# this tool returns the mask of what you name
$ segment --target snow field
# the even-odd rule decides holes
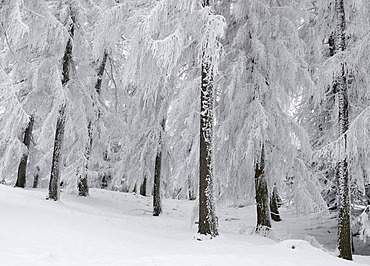
[[[164,212],[160,217],[153,217],[151,213],[151,198],[137,195],[96,189],[90,189],[91,197],[83,198],[63,192],[61,202],[45,201],[47,190],[18,189],[0,185],[0,265],[33,265],[37,266],[50,265],[158,265],[162,266],[177,265],[245,265],[249,266],[260,265],[370,265],[370,257],[355,256],[355,262],[345,261],[312,246],[307,241],[290,239],[279,242],[257,236],[238,233],[242,227],[253,227],[255,220],[253,207],[238,208],[222,207],[218,209],[220,228],[220,236],[212,240],[198,241],[194,238],[197,229],[195,223],[192,227],[190,221],[195,201],[163,200]],[[276,228],[276,234],[279,238],[285,235],[295,219],[285,219]]]

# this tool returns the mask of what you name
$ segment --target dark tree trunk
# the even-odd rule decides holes
[[[329,57],[333,57],[335,54],[335,37],[334,33],[331,33],[329,36],[328,40],[329,52]]]
[[[160,216],[158,215],[162,212],[161,199],[161,191],[160,187],[161,179],[161,173],[162,155],[163,141],[163,137],[165,130],[165,119],[163,119],[161,123],[161,131],[159,135],[159,138],[157,152],[155,160],[155,172],[154,177],[153,198],[153,216]]]
[[[60,197],[60,169],[61,157],[62,147],[64,136],[64,132],[66,116],[65,113],[66,105],[62,104],[59,109],[59,115],[57,121],[55,137],[53,155],[52,163],[51,174],[49,185],[49,194],[48,199],[57,201]]]
[[[198,233],[202,235],[209,235],[212,237],[218,236],[218,227],[213,198],[213,163],[212,159],[213,144],[212,146],[213,138],[213,87],[212,83],[213,79],[213,73],[211,73],[211,63],[206,57],[203,50],[203,55],[201,69],[201,77],[200,118],[200,131],[199,135],[200,139],[199,174],[199,214]],[[203,0],[202,3],[203,7],[210,6],[209,0]]]
[[[218,233],[213,200],[213,177],[212,154],[212,140],[213,136],[212,132],[213,128],[213,90],[211,82],[207,80],[207,74],[209,70],[209,65],[202,65],[202,77],[201,100],[200,125],[200,141],[199,184],[199,218],[198,233],[205,235],[217,236]]]
[[[15,186],[24,188],[25,187],[26,179],[27,166],[28,158],[28,154],[32,136],[32,130],[34,121],[34,117],[32,116],[31,116],[28,123],[26,130],[25,128],[23,144],[25,145],[27,149],[27,153],[23,154],[18,168],[18,175],[17,180]]]
[[[78,189],[78,195],[81,196],[88,196],[89,194],[88,177],[88,173],[90,162],[90,158],[93,141],[93,134],[94,128],[93,130],[92,120],[89,120],[88,125],[88,140],[85,147],[85,151],[84,153],[85,159],[85,163],[82,175],[78,179],[77,185]],[[105,49],[102,61],[98,69],[97,78],[97,80],[95,86],[95,90],[98,95],[100,95],[103,75],[104,75],[105,68],[108,55],[107,51]],[[99,118],[100,116],[100,112],[98,108],[95,115]],[[94,97],[92,97],[93,99],[93,108],[96,104],[94,101]]]
[[[349,180],[348,163],[346,157],[339,161],[338,166],[339,183],[338,192],[339,205],[338,222],[338,248],[340,252],[339,257],[350,260],[352,260],[351,243],[350,216],[350,205],[349,184]],[[338,130],[343,134],[348,130],[348,100],[347,91],[343,88],[339,88],[339,121],[340,125]],[[347,135],[343,135],[344,142],[345,150],[347,149]],[[342,76],[342,82],[346,82],[344,76]],[[344,75],[344,65],[341,73]],[[339,87],[346,87],[346,85],[342,85],[344,86]]]
[[[145,196],[146,196],[147,192],[146,194],[147,180],[146,176],[145,176],[142,183],[140,187],[140,195]]]
[[[63,58],[62,78],[62,86],[65,86],[68,82],[70,79],[70,71],[72,59],[72,53],[73,45],[72,43],[74,36],[75,19],[74,16],[71,16],[72,22],[70,25],[69,32],[70,38],[68,39]]]
[[[160,181],[161,161],[161,151],[158,151],[155,161],[155,173],[154,178],[153,197],[153,216],[159,216],[159,215],[162,211],[161,203],[160,188]]]
[[[15,187],[19,187],[24,188],[26,183],[26,171],[28,159],[28,154],[23,154],[21,158],[21,160],[19,164],[18,171],[18,175],[17,180],[15,186]]]
[[[266,227],[271,228],[270,212],[269,205],[269,199],[268,186],[264,171],[265,171],[265,160],[264,145],[262,145],[261,150],[260,159],[255,165],[255,185],[256,195],[257,217],[257,226],[256,230],[259,231],[261,228]]]
[[[80,176],[79,176],[77,184],[78,188],[78,195],[81,196],[88,196],[89,194],[88,179],[88,171],[89,167],[91,150],[93,139],[92,124],[91,119],[88,123],[88,140],[86,145],[84,154],[85,158],[85,163],[82,175]]]
[[[78,180],[78,195],[81,196],[88,196],[89,194],[89,189],[87,181],[87,173],[85,173],[83,177],[79,177]]]
[[[278,208],[279,208],[279,198],[277,190],[276,186],[275,188],[274,186],[273,191],[270,200],[270,208],[272,221],[273,220],[277,222],[281,221],[281,220]]]
[[[40,174],[40,170],[39,166],[36,166],[36,171],[38,171],[34,174],[33,187],[33,188],[37,188],[38,186]]]
[[[108,57],[108,53],[105,49],[102,61],[99,67],[97,77],[97,81],[95,85],[95,89],[98,95],[100,95],[101,90],[102,80],[104,73],[106,65],[106,62]]]
[[[38,173],[34,174],[34,176],[33,184],[32,188],[37,188],[38,187],[39,177],[39,173]]]
[[[57,201],[60,197],[60,166],[61,160],[62,146],[64,138],[64,134],[66,115],[65,111],[66,107],[65,101],[59,108],[56,129],[55,137],[53,154],[52,163],[51,175],[49,183],[49,194],[48,199]],[[71,15],[72,22],[69,28],[69,38],[66,45],[65,52],[63,57],[62,78],[61,82],[63,87],[65,87],[70,79],[70,72],[72,57],[72,51],[73,47],[72,42],[74,36],[75,16]]]
[[[339,206],[338,221],[338,241],[339,257],[349,260],[352,260],[351,238],[350,217],[350,206],[349,183],[349,177],[347,157],[346,153],[347,151],[347,136],[346,134],[349,127],[348,108],[348,91],[346,77],[345,65],[342,61],[341,67],[341,71],[338,76],[336,85],[338,98],[338,112],[339,136],[343,137],[344,150],[338,163],[338,184],[339,182],[338,191]],[[337,36],[337,52],[342,52],[346,50],[345,37],[345,16],[343,0],[336,0]]]

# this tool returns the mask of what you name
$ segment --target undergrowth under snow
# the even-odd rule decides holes
[[[219,207],[218,212],[220,227],[220,236],[211,240],[195,241],[196,225],[191,224],[190,220],[195,202],[178,200],[164,200],[164,213],[159,217],[153,217],[151,213],[151,198],[131,194],[94,189],[90,190],[90,197],[84,198],[62,192],[61,202],[45,201],[46,190],[20,189],[0,185],[0,265],[38,265],[157,265],[163,266],[176,265],[297,265],[336,265],[370,265],[370,256],[354,256],[354,262],[345,261],[322,249],[315,248],[306,241],[295,239],[286,239],[290,229],[297,231],[300,223],[298,219],[290,218],[274,224],[276,234],[282,242],[244,233],[255,224],[254,207],[235,208],[231,207]]]

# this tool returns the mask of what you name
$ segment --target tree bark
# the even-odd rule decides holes
[[[160,188],[161,174],[162,154],[163,142],[163,135],[165,131],[165,119],[163,119],[161,123],[161,131],[159,135],[159,138],[157,152],[155,160],[155,173],[154,177],[153,198],[153,216],[160,216],[158,215],[162,212],[161,199],[161,192]]]
[[[70,36],[67,42],[66,49],[65,47],[65,52],[63,58],[62,77],[62,86],[65,86],[68,82],[70,79],[70,71],[72,59],[72,53],[73,47],[72,43],[74,36],[75,19],[73,15],[71,17],[72,21],[71,25],[70,23],[69,34]]]
[[[85,163],[82,176],[81,175],[78,179],[77,185],[78,189],[78,195],[81,196],[88,196],[89,194],[88,177],[88,173],[90,162],[91,152],[93,141],[93,133],[94,129],[92,124],[92,120],[90,119],[88,123],[88,140],[85,147],[84,158],[85,156]],[[104,73],[106,65],[106,63],[108,55],[107,51],[105,49],[102,61],[98,69],[97,78],[97,80],[94,87],[97,94],[100,95],[101,91],[102,80]],[[99,120],[100,114],[100,110],[98,109],[97,108],[96,115]],[[95,106],[94,97],[92,97],[93,99],[93,107]]]
[[[108,53],[105,49],[102,61],[99,67],[97,77],[97,81],[95,85],[95,89],[98,95],[100,95],[101,89],[102,80],[104,73],[106,65],[107,57],[108,57]]]
[[[36,171],[38,171],[34,174],[33,187],[33,188],[37,188],[38,186],[40,174],[40,170],[39,166],[36,166]]]
[[[349,127],[348,106],[348,91],[346,77],[345,65],[343,61],[341,64],[341,70],[336,82],[338,103],[338,112],[339,136],[343,138],[343,143],[344,151],[340,155],[340,159],[338,163],[338,184],[339,182],[338,191],[339,207],[338,220],[338,241],[339,257],[349,260],[352,260],[351,238],[350,217],[350,207],[349,184],[349,177],[347,157],[347,136],[346,134]],[[337,44],[336,42],[337,53],[345,51],[346,47],[345,38],[345,16],[343,0],[336,0],[336,12]]]
[[[140,187],[140,195],[145,196],[146,196],[147,179],[147,177],[145,176],[142,183]]]
[[[66,107],[65,101],[59,108],[56,129],[54,145],[52,164],[50,181],[49,182],[49,195],[48,199],[56,201],[60,199],[60,168],[62,148],[64,138],[64,134],[66,115],[65,111]],[[65,87],[70,79],[70,72],[72,57],[72,50],[73,48],[72,41],[74,37],[74,29],[76,21],[74,16],[72,13],[71,18],[72,21],[69,28],[69,38],[66,45],[65,52],[63,57],[62,78],[61,82],[63,87]]]
[[[277,190],[276,186],[275,188],[274,186],[273,191],[270,200],[270,208],[272,221],[273,220],[277,222],[281,221],[281,220],[278,208],[279,208],[279,198]]]
[[[260,159],[255,165],[255,187],[256,195],[257,217],[257,224],[256,231],[258,231],[265,227],[271,228],[271,222],[270,218],[271,216],[269,206],[269,199],[268,186],[264,171],[265,171],[265,159],[264,144],[262,144],[261,150]]]
[[[343,134],[344,149],[343,153],[338,164],[338,184],[339,182],[338,191],[339,206],[338,221],[338,248],[340,253],[339,257],[350,260],[352,260],[351,241],[350,214],[350,206],[349,183],[349,177],[347,157],[346,153],[347,149],[347,137],[346,132],[348,129],[348,100],[346,80],[345,76],[344,65],[342,65],[342,71],[341,75],[338,79],[338,83],[339,119],[339,132],[342,137]]]
[[[61,159],[62,147],[64,136],[64,132],[66,116],[65,112],[66,106],[64,102],[59,109],[59,115],[57,121],[55,137],[53,155],[52,163],[51,174],[49,185],[49,194],[48,199],[56,201],[60,199],[60,167]]]
[[[26,183],[26,178],[27,166],[29,149],[31,141],[32,136],[32,132],[34,120],[34,116],[31,116],[28,123],[26,130],[25,128],[23,144],[25,145],[27,149],[27,153],[23,154],[18,168],[18,175],[17,180],[15,186],[24,188]]]
[[[201,70],[201,76],[200,115],[200,130],[199,134],[200,138],[199,174],[199,214],[198,233],[202,235],[209,235],[212,237],[218,236],[218,228],[214,205],[213,192],[213,162],[212,158],[213,144],[213,84],[212,85],[213,77],[213,73],[211,73],[211,63],[206,57],[203,50]],[[202,0],[202,7],[210,6],[209,0]]]
[[[88,171],[89,167],[91,150],[93,139],[92,124],[91,119],[88,123],[88,140],[86,145],[85,148],[84,156],[85,162],[82,175],[78,177],[78,185],[77,183],[78,189],[78,195],[81,196],[88,196],[89,194],[88,179]]]

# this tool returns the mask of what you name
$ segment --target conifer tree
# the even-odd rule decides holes
[[[147,16],[133,16],[128,22],[135,22],[132,29],[126,32],[125,36],[130,40],[128,44],[127,67],[124,74],[124,86],[127,90],[126,101],[125,105],[134,107],[128,110],[127,123],[131,125],[130,131],[126,132],[131,142],[123,141],[124,149],[128,151],[121,155],[124,162],[117,171],[125,172],[125,180],[131,189],[140,187],[146,176],[148,186],[154,185],[155,161],[158,148],[159,133],[164,129],[158,130],[158,126],[167,115],[173,96],[181,90],[180,80],[183,70],[188,67],[189,62],[198,60],[203,52],[196,47],[195,43],[209,44],[204,54],[207,59],[213,57],[210,65],[213,69],[218,64],[212,60],[217,58],[219,53],[219,44],[216,38],[223,29],[224,23],[215,15],[208,16],[210,8],[198,8],[190,1],[175,2],[166,0],[160,1],[154,1],[140,7]],[[166,148],[171,146],[162,142],[168,138],[161,138],[161,155],[161,180],[165,181],[162,175],[166,177],[169,170],[168,155]],[[165,184],[173,191],[179,191],[170,180],[165,180],[170,182]],[[195,22],[200,27],[192,27]],[[197,103],[199,100],[193,98],[193,102]],[[195,84],[195,75],[191,77]],[[121,179],[115,179],[116,183]]]
[[[368,131],[369,103],[367,79],[369,66],[368,59],[368,34],[363,29],[367,28],[369,24],[368,19],[363,19],[369,15],[369,1],[311,1],[311,15],[306,25],[302,27],[302,35],[308,45],[307,60],[317,90],[307,91],[303,94],[302,106],[310,102],[308,109],[304,109],[305,117],[302,121],[310,135],[315,150],[314,162],[316,171],[323,172],[322,177],[323,183],[330,188],[324,187],[330,210],[339,209],[338,220],[338,246],[340,257],[350,259],[350,225],[350,202],[356,199],[360,193],[351,193],[358,191],[364,191],[364,186],[368,181],[369,173],[364,166],[368,158],[368,140],[362,136]],[[350,195],[346,195],[348,189],[352,189]],[[337,202],[332,204],[335,197]]]
[[[100,64],[98,69],[97,76],[97,80],[94,87],[96,91],[93,91],[92,97],[91,95],[94,114],[93,115],[97,118],[93,120],[93,119],[88,120],[87,131],[88,135],[87,142],[85,147],[84,156],[84,160],[85,162],[83,168],[83,173],[78,177],[77,184],[79,196],[85,196],[89,195],[88,176],[88,172],[90,168],[90,163],[91,151],[93,143],[93,139],[94,129],[98,126],[93,124],[94,122],[98,123],[99,119],[101,115],[100,110],[98,107],[98,100],[95,98],[100,97],[103,76],[106,69],[106,65],[108,56],[107,50],[105,50]]]
[[[226,32],[225,45],[228,49],[225,64],[221,66],[225,74],[220,87],[217,111],[218,116],[217,145],[217,175],[224,177],[218,190],[223,199],[232,199],[238,205],[257,203],[257,229],[262,226],[271,226],[271,222],[269,198],[274,184],[281,190],[286,190],[284,179],[288,176],[294,176],[294,189],[290,191],[299,212],[316,211],[325,207],[315,178],[306,178],[311,155],[311,149],[306,132],[295,120],[292,113],[293,103],[299,99],[302,88],[310,90],[313,84],[305,66],[304,55],[304,44],[298,33],[300,17],[305,15],[296,10],[303,10],[299,2],[251,0],[252,1],[237,1],[229,5],[225,4],[222,8],[230,26]]]
[[[60,199],[60,177],[62,158],[62,147],[64,139],[65,124],[66,118],[66,109],[67,105],[64,101],[59,107],[56,129],[55,134],[54,146],[50,180],[49,183],[49,194],[48,199],[56,201]],[[73,45],[73,41],[75,30],[76,19],[74,14],[72,8],[70,8],[70,19],[69,23],[68,28],[69,37],[66,45],[63,59],[62,72],[62,78],[61,83],[63,88],[67,89],[70,80],[70,76]]]
[[[2,58],[2,71],[0,84],[8,88],[4,99],[8,104],[3,105],[7,110],[2,121],[2,128],[6,137],[0,145],[6,143],[6,148],[1,159],[5,159],[4,164],[1,168],[5,171],[11,170],[10,158],[19,157],[23,163],[25,158],[24,155],[26,152],[24,146],[21,142],[11,142],[14,132],[20,130],[17,136],[24,135],[24,130],[29,123],[29,114],[33,114],[35,120],[33,127],[35,131],[39,131],[39,127],[37,124],[41,115],[47,108],[50,113],[49,104],[39,104],[45,102],[50,103],[54,96],[53,91],[54,86],[42,86],[47,83],[54,80],[54,67],[51,59],[58,48],[59,43],[54,40],[59,40],[63,34],[62,27],[51,12],[48,6],[48,2],[42,1],[29,1],[25,2],[15,1],[5,1],[9,3],[4,5],[0,11],[1,25],[1,39],[5,38],[6,46],[1,46]],[[34,143],[33,147],[27,153],[31,153],[28,170],[32,171],[39,155],[37,155],[40,145],[37,133],[33,136]],[[11,130],[6,126],[10,126],[8,119],[12,120]],[[19,165],[16,166],[21,170],[26,168]],[[31,6],[35,12],[29,12]],[[44,96],[50,94],[50,98]],[[16,168],[12,172],[17,173]],[[46,170],[44,166],[42,170]],[[46,124],[50,125],[47,121]]]
[[[205,42],[202,47],[201,78],[200,93],[200,114],[199,153],[199,216],[198,233],[202,235],[209,235],[212,237],[218,236],[218,227],[214,204],[213,193],[214,172],[213,167],[214,162],[213,153],[213,137],[214,115],[214,75],[212,67],[212,59],[211,55],[207,54],[207,47],[213,44]],[[202,0],[202,6],[206,9],[210,16],[213,14],[209,0]]]

